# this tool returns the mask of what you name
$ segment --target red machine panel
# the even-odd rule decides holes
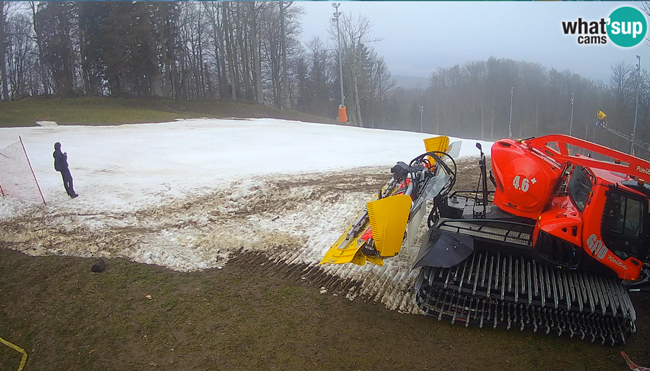
[[[527,145],[511,139],[505,139],[497,142],[492,147],[491,154],[493,174],[497,183],[494,199],[494,204],[503,210],[512,214],[533,219],[537,218],[551,198],[555,186],[559,178],[562,169],[554,164],[530,151]]]

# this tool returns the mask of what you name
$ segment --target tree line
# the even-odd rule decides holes
[[[622,149],[628,146],[624,140],[602,130],[595,130],[596,112],[604,109],[617,131],[632,134],[638,91],[637,138],[650,143],[650,131],[647,127],[650,101],[650,84],[647,72],[622,62],[613,67],[609,83],[584,78],[575,73],[544,68],[541,64],[494,58],[438,69],[430,76],[425,89],[404,89],[396,87],[385,60],[372,47],[379,40],[372,35],[372,24],[366,17],[339,13],[339,27],[330,23],[328,41],[316,37],[302,44],[300,18],[304,11],[298,3],[261,1],[239,2],[0,2],[0,97],[6,101],[36,96],[73,97],[77,96],[154,97],[182,100],[219,100],[257,103],[334,118],[341,100],[338,50],[340,45],[344,95],[350,121],[358,126],[419,131],[490,140],[510,136],[522,138],[550,133],[565,133]]]
[[[627,63],[620,62],[611,67],[612,73],[608,83],[585,78],[575,73],[546,68],[536,63],[515,61],[508,59],[490,58],[485,61],[474,61],[448,68],[440,68],[432,74],[426,88],[417,90],[406,90],[396,89],[388,105],[411,130],[445,134],[455,136],[491,140],[507,137],[524,138],[555,133],[568,134],[628,152],[631,144],[618,136],[596,126],[597,112],[602,109],[608,116],[609,127],[629,136],[634,132],[635,114],[637,123],[636,138],[650,144],[650,131],[648,125],[650,110],[650,77],[647,72]]]
[[[315,37],[304,46],[300,40],[300,17],[305,11],[294,2],[6,2],[0,1],[0,70],[3,101],[33,96],[71,97],[80,95],[122,97],[156,97],[184,100],[221,100],[261,103],[284,109],[295,109],[319,115],[336,118],[339,96],[338,48],[327,47],[327,41]],[[362,16],[340,15],[340,38],[345,92],[350,119],[355,124],[362,125],[364,119],[373,120],[382,116],[381,103],[391,94],[392,82],[384,61],[371,47],[370,22]],[[339,29],[331,28],[332,40],[338,41]]]

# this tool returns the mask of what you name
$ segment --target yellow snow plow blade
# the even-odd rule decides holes
[[[376,248],[381,257],[390,257],[394,256],[400,251],[405,232],[412,201],[410,196],[404,195],[397,195],[368,203],[368,212],[370,217],[370,221]]]
[[[395,256],[400,250],[405,231],[411,204],[411,196],[397,195],[367,202],[367,211],[361,212],[354,223],[350,226],[327,252],[319,264],[329,263],[334,264],[352,263],[363,266],[368,261],[381,266],[383,262],[382,258]],[[381,256],[369,256],[360,251],[366,241],[359,238],[368,228],[371,225],[376,249]],[[351,234],[353,228],[360,220],[363,226],[356,234]]]
[[[405,234],[412,203],[411,197],[403,194],[395,195],[401,185],[393,183],[394,179],[385,185],[381,192],[385,196],[381,199],[375,194],[364,211],[360,213],[345,231],[329,249],[321,260],[319,264],[336,264],[353,263],[359,265],[365,265],[367,261],[377,265],[383,265],[383,258],[394,256],[400,251]],[[438,151],[445,152],[449,150],[449,138],[445,136],[424,139],[426,151]],[[363,246],[370,241],[375,244],[363,250]],[[372,255],[366,255],[364,251],[373,251]],[[368,233],[365,239],[361,238],[371,230],[372,234]],[[434,164],[432,157],[429,161]],[[420,226],[413,226],[417,229]]]
[[[359,214],[355,220],[361,223],[362,228],[358,228],[360,232],[356,233],[352,230],[355,226],[356,222],[349,226],[346,230],[330,248],[321,261],[320,264],[330,263],[333,264],[340,264],[352,262],[359,265],[365,265],[366,259],[359,258],[355,259],[355,255],[365,242],[358,238],[360,234],[367,230],[369,223],[367,216],[367,211],[364,210],[363,212]]]
[[[428,152],[437,151],[443,152],[447,152],[449,145],[449,138],[446,136],[437,136],[439,137],[428,138],[424,139],[425,150]],[[429,156],[429,160],[431,164],[435,164],[435,160]]]

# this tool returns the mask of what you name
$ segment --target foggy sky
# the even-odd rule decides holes
[[[373,26],[370,35],[382,40],[371,44],[379,55],[384,57],[392,74],[428,77],[436,68],[452,66],[475,60],[487,60],[490,56],[539,63],[548,69],[569,70],[585,77],[608,82],[611,74],[611,65],[622,61],[635,66],[637,62],[635,55],[641,55],[641,69],[650,69],[650,48],[646,41],[632,48],[620,48],[608,40],[606,45],[580,45],[577,41],[577,35],[564,35],[561,21],[575,21],[580,17],[589,22],[607,18],[612,11],[619,7],[628,5],[640,9],[641,2],[549,2],[545,1],[523,2],[446,2],[342,1],[339,9],[342,13],[366,16]],[[315,35],[327,42],[329,48],[336,48],[334,41],[329,39],[327,30],[334,11],[331,2],[306,1],[293,3],[306,9],[301,18],[303,31],[302,38],[305,43]]]

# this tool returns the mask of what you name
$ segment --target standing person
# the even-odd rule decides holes
[[[75,192],[73,188],[73,179],[69,170],[67,159],[67,152],[63,153],[61,151],[61,143],[57,142],[53,145],[55,150],[53,154],[54,160],[54,166],[55,170],[60,172],[62,176],[65,189],[68,195],[72,198],[79,196]]]

